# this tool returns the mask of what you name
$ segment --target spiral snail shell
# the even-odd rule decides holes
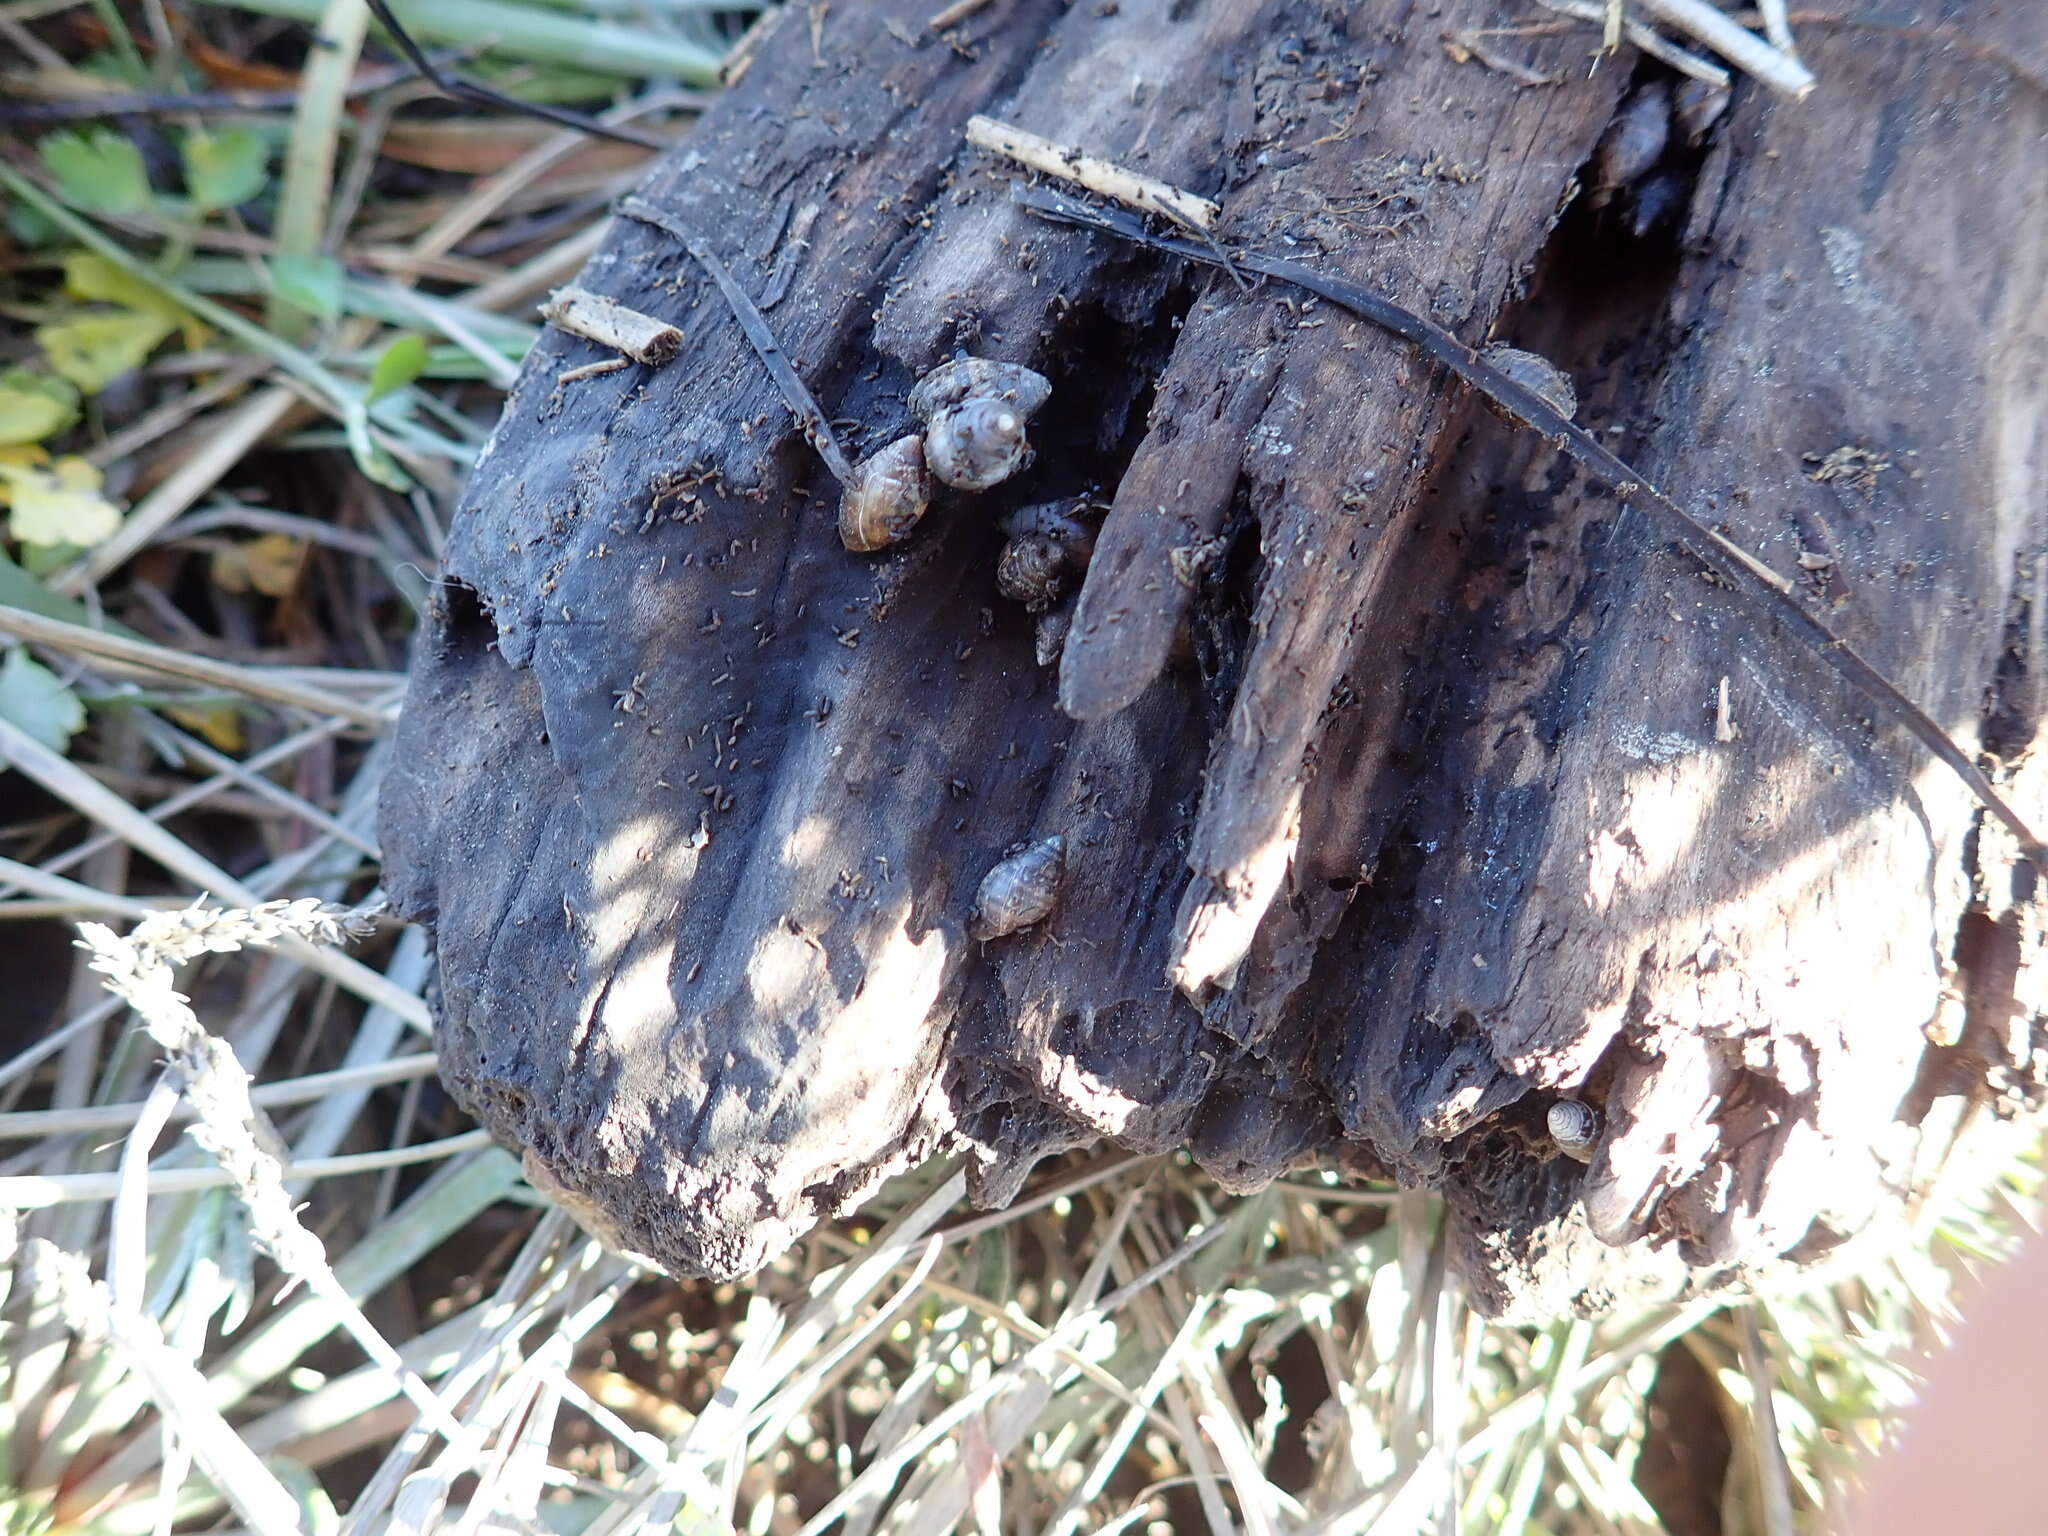
[[[974,398],[993,399],[1012,406],[1027,421],[1049,398],[1052,386],[1046,377],[1023,365],[963,356],[939,365],[923,375],[908,397],[907,405],[913,415],[928,422],[941,411]]]
[[[932,473],[945,484],[961,490],[983,491],[1027,467],[1033,454],[1025,434],[1025,419],[1014,407],[994,398],[976,397],[935,413],[926,432],[926,453]]]
[[[926,422],[926,456],[933,474],[943,483],[961,490],[985,490],[1029,465],[1033,454],[1025,434],[1025,424],[1050,396],[1050,381],[1023,365],[962,356],[925,373],[907,400],[912,413]]]
[[[1000,592],[1038,614],[1060,601],[1076,578],[1084,575],[1096,541],[1096,525],[1081,515],[1088,504],[1085,497],[1021,508],[1010,520],[1010,536],[999,559],[996,578]]]
[[[1546,1127],[1559,1150],[1576,1161],[1589,1162],[1600,1134],[1601,1124],[1599,1112],[1585,1102],[1569,1099],[1559,1099],[1550,1106],[1546,1115]]]
[[[855,465],[853,481],[843,490],[838,519],[841,541],[850,552],[873,552],[900,541],[927,511],[931,496],[931,479],[922,438],[912,433],[894,441]]]
[[[1567,421],[1574,419],[1577,407],[1576,391],[1569,376],[1556,365],[1540,355],[1501,344],[1492,344],[1481,349],[1479,356],[1500,372],[1541,399]]]
[[[1067,840],[1060,834],[1030,844],[1001,861],[989,871],[980,884],[969,932],[975,939],[984,941],[1002,937],[1032,926],[1047,917],[1056,906],[1064,867]]]

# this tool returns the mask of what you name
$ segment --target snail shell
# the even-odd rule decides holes
[[[1577,408],[1576,391],[1569,376],[1549,360],[1534,353],[1495,343],[1480,350],[1481,359],[1540,398],[1567,421],[1573,420]]]
[[[978,889],[970,933],[976,940],[991,940],[1025,929],[1043,920],[1055,907],[1064,870],[1066,839],[1056,834],[1016,851],[989,871]]]
[[[1096,540],[1096,526],[1079,515],[1087,503],[1083,497],[1066,501],[1041,504],[1020,509],[1010,520],[1011,535],[998,561],[997,584],[1002,593],[1038,614],[1059,601],[1074,580],[1084,574]]]
[[[926,373],[912,390],[907,403],[912,414],[927,423],[941,411],[976,397],[998,400],[1013,407],[1027,421],[1049,398],[1052,386],[1046,377],[1020,364],[964,356],[944,363]]]
[[[1581,1101],[1560,1098],[1549,1107],[1546,1117],[1547,1129],[1560,1151],[1579,1162],[1589,1162],[1601,1130],[1600,1115],[1593,1107]]]
[[[1063,596],[1073,572],[1067,553],[1058,542],[1043,533],[1015,535],[1005,544],[997,566],[997,585],[1003,595],[1023,604],[1034,613],[1044,611]]]
[[[846,549],[857,552],[874,552],[901,540],[923,516],[931,499],[931,480],[922,439],[915,434],[901,437],[857,464],[853,481],[844,489],[839,511],[839,532]]]
[[[1025,417],[1016,408],[995,397],[977,397],[940,410],[932,417],[926,434],[925,455],[932,473],[945,484],[961,490],[985,490],[1018,472],[1029,463],[1033,454],[1025,434]]]

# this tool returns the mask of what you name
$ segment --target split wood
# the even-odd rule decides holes
[[[683,334],[677,327],[605,296],[571,285],[556,291],[540,309],[542,317],[559,329],[609,347],[635,361],[650,366],[660,366],[672,360],[680,349]]]
[[[1240,250],[1223,258],[1202,243],[1150,231],[1135,212],[1086,204],[1050,188],[1020,185],[1012,190],[1016,202],[1042,217],[1111,235],[1161,253],[1204,264],[1235,267],[1295,285],[1402,338],[1478,390],[1519,423],[1545,436],[1590,476],[1609,485],[1623,501],[1645,504],[1662,517],[1676,542],[1722,584],[1740,593],[1765,613],[1785,621],[1806,648],[1923,744],[2015,835],[2025,855],[2039,866],[2048,865],[2048,849],[1960,745],[1852,646],[1796,601],[1791,583],[1718,532],[1706,526],[1530,389],[1515,381],[1446,331],[1372,290],[1290,260]]]

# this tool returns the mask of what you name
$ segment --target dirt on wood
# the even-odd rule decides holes
[[[1504,340],[1566,368],[1586,426],[1698,516],[1801,585],[1800,598],[2036,806],[2048,372],[2044,44],[2010,8],[1978,3],[1880,28],[1808,23],[1801,50],[1824,87],[1797,105],[1747,87],[1696,137],[1683,123],[1624,187],[1593,163],[1610,122],[1676,82],[1628,53],[1587,70],[1591,32],[1494,37],[1523,67],[1491,68],[1451,38],[1528,19],[1499,0],[1392,6],[1168,0],[987,7],[941,42],[920,5],[889,1],[783,18],[731,90],[642,190],[717,253],[857,458],[909,433],[912,384],[958,352],[1029,365],[1052,380],[1029,470],[983,493],[947,492],[900,544],[854,555],[837,535],[838,492],[704,268],[663,231],[621,219],[578,284],[683,330],[675,362],[566,379],[602,349],[553,332],[538,345],[458,511],[386,791],[383,845],[394,903],[434,929],[443,1071],[460,1100],[619,1241],[681,1271],[747,1272],[892,1172],[946,1151],[967,1156],[978,1200],[1002,1203],[1043,1155],[1104,1138],[1141,1152],[1185,1147],[1232,1190],[1310,1161],[1442,1188],[1456,1262],[1488,1311],[1547,1316],[1818,1261],[1923,1190],[1961,1118],[2034,1106],[2044,1078],[2034,872],[1959,782],[1747,601],[1708,582],[1655,524],[1392,337],[1280,283],[1246,283],[1031,216],[1008,197],[1017,169],[962,143],[981,112],[1220,203],[1215,238],[1363,282],[1471,344]],[[1102,517],[1084,583],[1047,618],[997,589],[1007,517],[1066,500]],[[1006,856],[1063,837],[1059,900],[1046,920],[983,942],[969,936],[978,887]],[[1561,1098],[1598,1112],[1589,1162],[1562,1154],[1550,1130]]]

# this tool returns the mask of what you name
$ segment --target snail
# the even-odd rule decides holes
[[[913,415],[927,422],[942,410],[975,398],[994,399],[1011,406],[1027,420],[1050,398],[1051,384],[1044,376],[1022,365],[962,356],[934,368],[923,375],[908,397],[907,406]]]
[[[1560,1151],[1579,1162],[1589,1162],[1601,1131],[1600,1115],[1593,1107],[1581,1101],[1569,1099],[1559,1099],[1548,1108],[1545,1126]]]
[[[1027,421],[1050,396],[1051,384],[1044,376],[1020,365],[969,357],[956,359],[929,371],[912,390],[908,403],[912,413],[926,422],[926,456],[932,473],[942,482],[959,490],[985,490],[1016,473],[1030,463],[1032,452],[1024,431]]]
[[[1015,851],[992,868],[980,884],[969,932],[975,939],[985,941],[1005,936],[1042,922],[1055,908],[1064,871],[1066,839],[1056,834]]]
[[[923,516],[931,499],[931,480],[922,439],[913,433],[896,440],[855,465],[853,480],[844,489],[839,511],[839,532],[846,549],[857,552],[873,552],[900,541]]]
[[[1573,420],[1577,407],[1576,391],[1569,376],[1554,364],[1537,354],[1501,344],[1493,344],[1480,349],[1480,358],[1510,379],[1535,395],[1567,421]]]
[[[1067,501],[1041,504],[1020,509],[1010,520],[1010,536],[1003,549],[997,567],[997,587],[1006,596],[1025,605],[1033,613],[1041,613],[1061,600],[1074,580],[1084,574],[1095,544],[1096,527],[1079,514],[1089,505],[1083,497]]]

